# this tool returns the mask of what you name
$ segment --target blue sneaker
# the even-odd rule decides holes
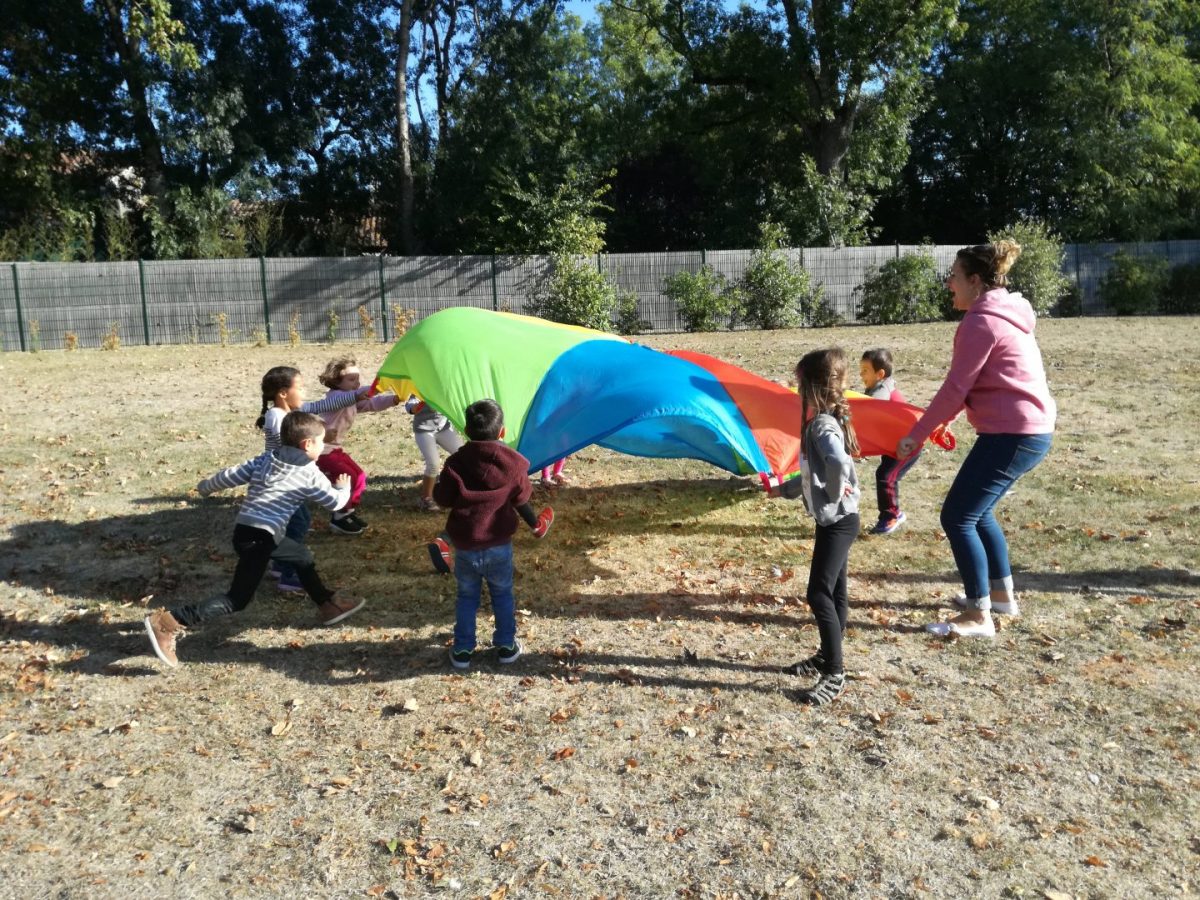
[[[880,519],[877,523],[870,531],[871,534],[882,535],[890,534],[897,530],[906,520],[906,514],[901,510],[896,516],[887,518]]]

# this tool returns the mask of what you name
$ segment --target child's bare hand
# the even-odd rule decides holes
[[[337,476],[334,482],[334,486],[339,489],[344,488],[348,488],[350,485],[350,479],[347,473],[343,473]]]

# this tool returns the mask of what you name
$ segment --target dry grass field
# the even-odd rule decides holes
[[[1200,659],[1200,469],[1197,465],[1200,323],[1197,319],[1044,320],[1038,330],[1061,416],[1052,455],[1001,504],[1024,613],[990,642],[941,642],[922,633],[958,588],[937,509],[973,433],[960,423],[958,452],[929,451],[901,485],[909,524],[889,537],[864,536],[852,550],[847,695],[826,709],[799,707],[783,667],[817,645],[803,596],[813,532],[800,504],[766,499],[756,484],[694,462],[632,459],[591,447],[567,464],[572,483],[551,496],[559,518],[545,542],[516,536],[517,601],[526,654],[515,666],[496,666],[485,653],[464,677],[447,666],[455,584],[432,573],[422,545],[442,521],[415,508],[419,458],[403,411],[360,417],[347,446],[370,473],[362,538],[333,536],[319,515],[310,541],[326,580],[369,598],[367,608],[338,628],[318,628],[309,601],[279,597],[267,583],[247,611],[184,637],[177,671],[150,656],[141,623],[145,610],[223,590],[235,560],[229,541],[237,494],[201,499],[191,490],[202,476],[260,452],[258,380],[270,365],[299,365],[317,398],[316,372],[330,356],[350,349],[372,373],[385,346],[178,347],[0,355],[0,897],[174,897],[1156,897],[1194,894],[1200,884]],[[932,396],[949,359],[953,325],[652,337],[652,346],[699,348],[773,378],[785,378],[802,352],[824,345],[893,347],[904,392],[918,404]],[[872,462],[864,463],[864,520],[873,516]]]

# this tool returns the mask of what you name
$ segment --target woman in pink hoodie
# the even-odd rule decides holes
[[[933,634],[987,637],[996,635],[991,613],[1019,615],[1005,536],[994,515],[994,507],[1020,476],[1033,469],[1048,454],[1057,414],[1033,332],[1037,316],[1022,295],[1006,290],[1007,273],[1022,250],[1014,241],[999,242],[960,249],[946,282],[953,295],[954,307],[966,313],[956,332],[950,371],[924,414],[897,447],[897,458],[904,459],[916,451],[938,425],[949,422],[964,410],[977,436],[942,505],[941,520],[964,585],[964,595],[955,601],[963,611],[949,621],[926,626]]]

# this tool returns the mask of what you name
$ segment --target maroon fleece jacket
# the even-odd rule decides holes
[[[486,441],[471,440],[447,459],[433,492],[434,501],[449,511],[446,530],[455,548],[467,550],[480,550],[508,543],[517,529],[518,517],[515,507],[528,502],[532,494],[532,485],[528,476],[529,462],[525,457],[498,440]]]

